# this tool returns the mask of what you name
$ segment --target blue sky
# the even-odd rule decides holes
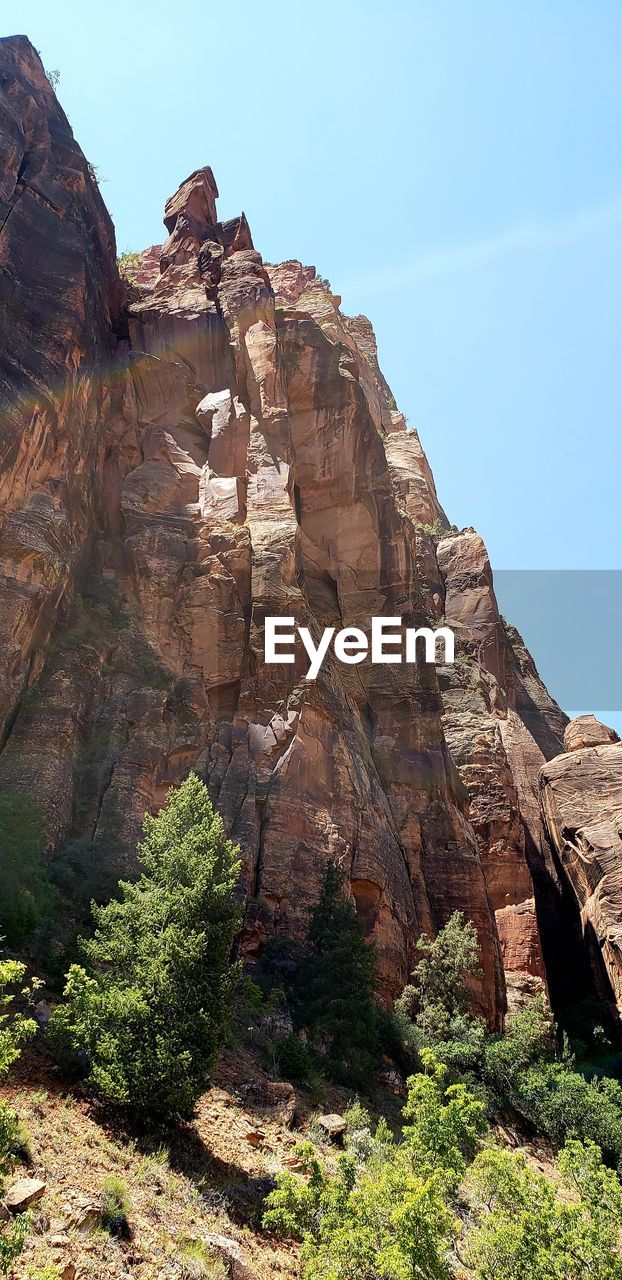
[[[274,0],[80,1],[3,0],[3,32],[29,34],[48,67],[60,70],[59,94],[86,155],[98,166],[122,251],[162,240],[163,201],[192,169],[210,162],[220,187],[222,217],[246,210],[257,246],[268,261],[294,256],[315,264],[342,295],[345,310],[368,313],[376,328],[383,367],[410,422],[420,430],[449,519],[480,529],[496,567],[506,569],[621,569],[619,530],[622,380],[620,353],[622,294],[622,6],[618,0],[314,0],[312,4]]]

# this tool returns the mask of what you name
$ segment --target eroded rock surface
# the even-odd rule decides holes
[[[542,804],[545,821],[560,864],[561,873],[566,876],[579,906],[581,927],[591,961],[596,985],[603,1000],[613,997],[620,1013],[622,1009],[622,746],[613,731],[588,717],[580,717],[568,725],[567,738],[572,743],[594,737],[600,739],[597,745],[576,746],[546,764],[541,771]]]
[[[598,745],[619,742],[619,735],[611,728],[598,721],[593,715],[582,715],[571,720],[566,727],[564,734],[563,743],[565,752],[571,752]]]

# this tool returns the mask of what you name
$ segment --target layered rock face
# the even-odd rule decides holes
[[[1,41],[0,68],[0,392],[2,411],[0,426],[0,646],[0,742],[24,688],[36,677],[42,648],[50,637],[60,603],[67,593],[98,503],[93,479],[102,469],[106,423],[111,433],[115,412],[112,389],[101,380],[116,345],[113,330],[120,311],[121,295],[114,260],[114,232],[97,187],[34,50],[26,39]]]
[[[537,772],[561,748],[566,719],[546,692],[518,634],[500,618],[486,551],[475,531],[450,529],[417,433],[408,429],[379,368],[374,333],[365,317],[349,318],[314,269],[295,261],[266,265],[254,246],[246,217],[218,221],[216,183],[209,167],[189,175],[165,207],[166,242],[140,253],[123,283],[117,274],[113,231],[91,173],[28,41],[0,41],[1,257],[3,269],[0,584],[2,603],[0,785],[32,794],[46,811],[51,858],[78,839],[115,872],[133,861],[143,817],[190,768],[199,770],[242,853],[247,904],[243,949],[252,958],[272,932],[302,933],[330,857],[341,862],[367,934],[377,943],[385,992],[395,995],[409,975],[420,931],[436,931],[457,908],[476,923],[481,945],[480,1003],[492,1026],[501,1024],[507,1005],[555,982],[555,931],[563,928],[564,865],[551,853],[540,816]],[[316,682],[306,681],[307,660],[300,645],[293,665],[268,666],[264,660],[264,619],[271,615],[292,617],[317,637],[324,627],[368,626],[373,615],[400,616],[406,625],[445,620],[457,634],[456,666],[342,665],[329,653]]]

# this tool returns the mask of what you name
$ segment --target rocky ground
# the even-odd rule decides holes
[[[10,1273],[11,1280],[31,1280],[33,1269],[55,1266],[62,1280],[252,1280],[297,1280],[301,1275],[299,1247],[260,1230],[261,1205],[277,1170],[298,1167],[294,1149],[301,1140],[312,1139],[326,1164],[333,1165],[340,1148],[340,1120],[355,1094],[317,1080],[312,1089],[277,1079],[253,1046],[236,1044],[226,1051],[215,1072],[213,1085],[200,1101],[194,1122],[145,1132],[114,1121],[80,1094],[61,1086],[48,1058],[37,1048],[28,1050],[0,1095],[15,1108],[26,1130],[25,1149],[8,1180],[5,1200],[33,1195],[33,1230],[20,1261]],[[533,1142],[510,1124],[494,1129],[497,1141],[514,1150],[520,1149],[534,1169],[557,1181],[553,1152],[544,1141]],[[107,1176],[121,1179],[127,1195],[127,1231],[117,1235],[102,1226],[101,1206]],[[403,1097],[383,1088],[369,1108],[372,1117],[382,1114],[397,1131]]]
[[[322,1132],[315,1121],[322,1105],[344,1108],[348,1096],[336,1089],[314,1100],[308,1092],[269,1078],[254,1052],[238,1049],[225,1055],[216,1073],[213,1086],[200,1101],[194,1123],[146,1133],[117,1126],[83,1098],[62,1088],[45,1058],[36,1050],[26,1054],[10,1085],[1,1094],[15,1108],[29,1136],[23,1162],[17,1162],[6,1191],[30,1178],[34,1184],[22,1188],[22,1195],[35,1195],[33,1233],[12,1275],[25,1280],[32,1268],[55,1264],[65,1280],[100,1280],[132,1276],[140,1280],[170,1277],[232,1276],[235,1280],[265,1280],[298,1276],[297,1248],[280,1243],[259,1230],[261,1203],[277,1170],[292,1164],[294,1145],[310,1132],[323,1145]],[[101,1190],[108,1174],[121,1179],[127,1191],[129,1238],[118,1237],[101,1227]]]

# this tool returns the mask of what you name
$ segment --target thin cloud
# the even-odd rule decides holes
[[[434,250],[411,262],[386,271],[352,279],[343,285],[343,292],[363,289],[367,292],[381,293],[400,288],[407,284],[434,280],[479,269],[521,253],[568,245],[618,226],[622,221],[622,196],[577,212],[558,220],[533,220],[509,228],[483,240]]]

